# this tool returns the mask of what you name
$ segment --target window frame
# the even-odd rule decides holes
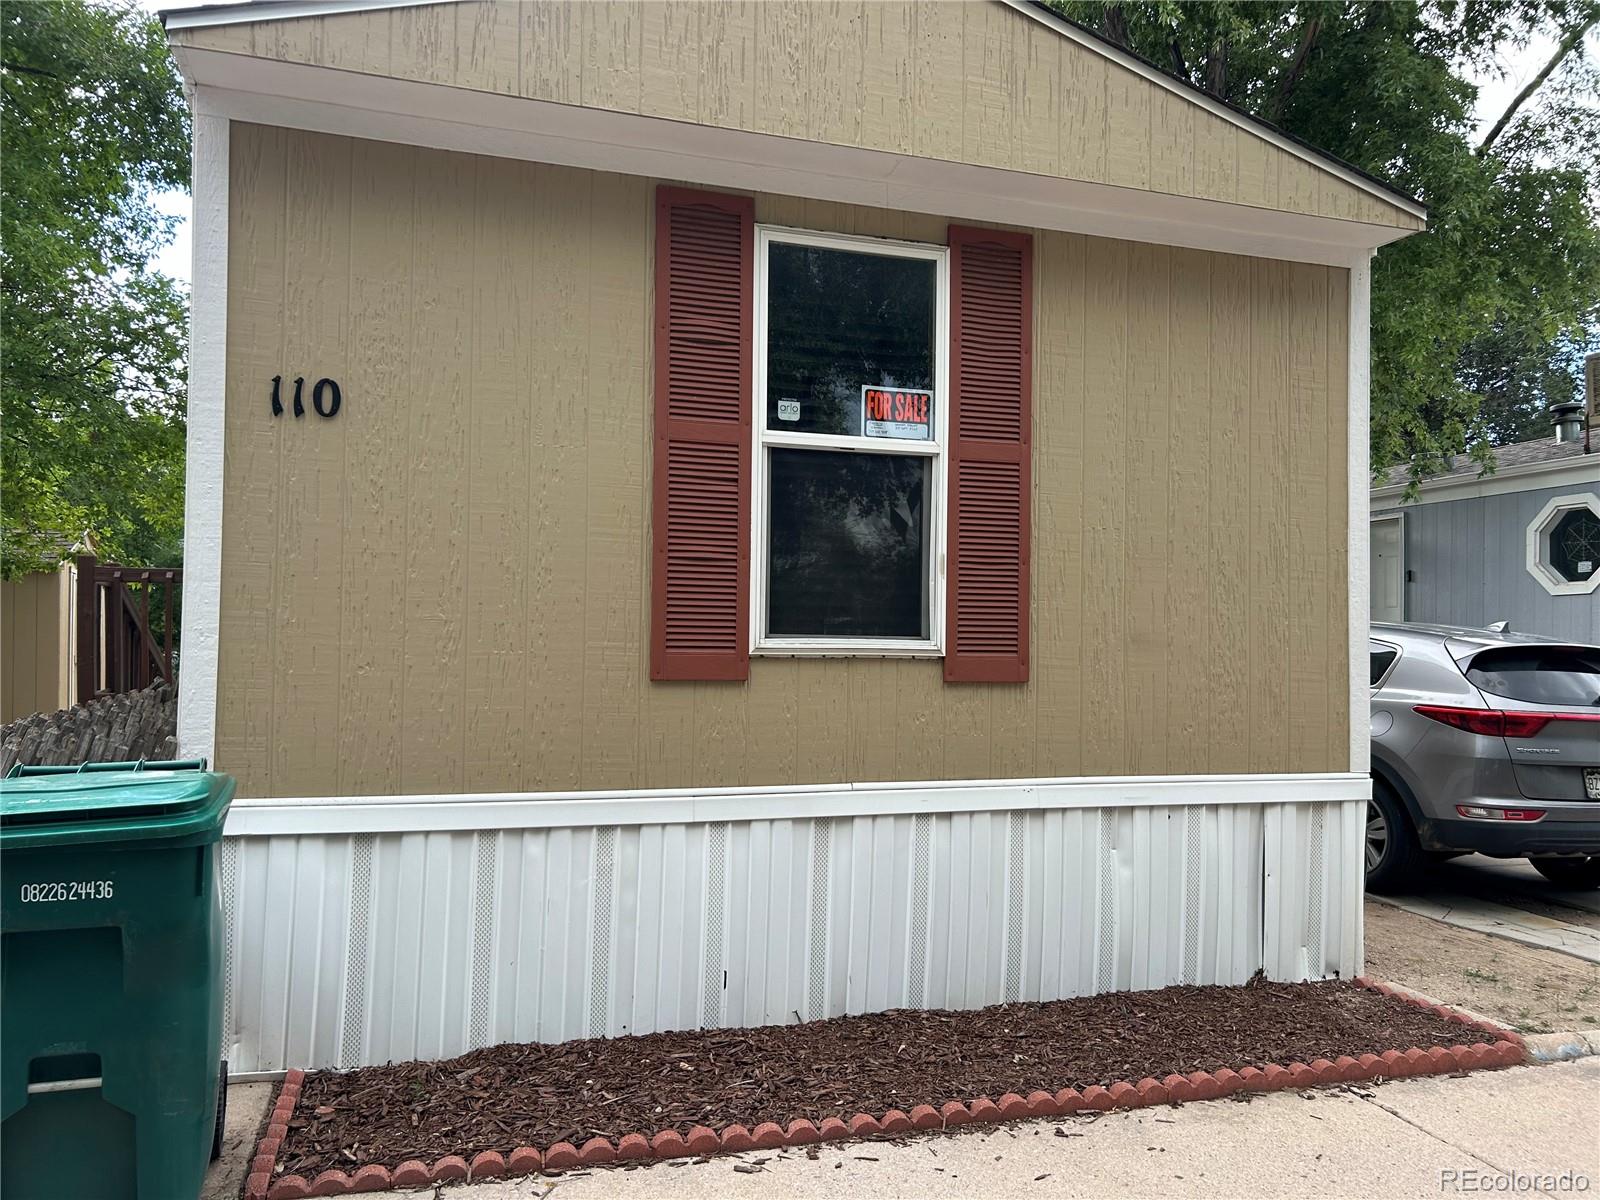
[[[946,652],[946,543],[948,524],[950,309],[950,256],[948,245],[822,231],[759,223],[755,225],[753,387],[751,520],[750,653],[755,656],[870,657],[941,658]],[[767,430],[768,288],[768,251],[774,243],[925,260],[935,264],[934,363],[934,425],[931,441]],[[769,590],[768,535],[770,515],[769,449],[792,448],[853,453],[892,454],[929,459],[927,596],[929,604],[928,638],[793,636],[770,636],[765,632]]]
[[[1568,513],[1576,509],[1587,509],[1600,519],[1600,493],[1575,493],[1552,498],[1529,524],[1526,533],[1526,570],[1552,596],[1577,596],[1594,594],[1600,587],[1600,569],[1583,581],[1568,580],[1555,569],[1551,561],[1550,546],[1555,527]]]

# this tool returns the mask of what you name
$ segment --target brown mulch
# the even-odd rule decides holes
[[[1179,987],[960,1011],[901,1010],[781,1026],[694,1031],[485,1048],[454,1059],[309,1074],[279,1158],[284,1170],[311,1178],[320,1170],[510,1149],[670,1129],[811,1119],[975,1099],[1186,1073],[1443,1045],[1492,1042],[1495,1038],[1347,982],[1284,984],[1259,980],[1242,987]]]

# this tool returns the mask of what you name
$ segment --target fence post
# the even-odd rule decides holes
[[[77,658],[75,703],[87,703],[97,692],[97,640],[98,628],[95,571],[97,560],[93,554],[76,557],[77,571],[75,605]]]

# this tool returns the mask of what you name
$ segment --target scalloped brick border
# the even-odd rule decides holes
[[[1327,1059],[1168,1076],[1056,1091],[947,1102],[937,1109],[926,1103],[878,1114],[858,1113],[849,1118],[796,1119],[783,1126],[767,1121],[750,1129],[736,1123],[717,1131],[698,1125],[684,1135],[674,1130],[626,1134],[615,1142],[596,1136],[578,1146],[561,1141],[542,1150],[523,1146],[504,1154],[486,1150],[469,1159],[447,1154],[431,1164],[413,1159],[393,1168],[372,1164],[349,1171],[329,1169],[308,1180],[297,1174],[275,1177],[276,1160],[304,1082],[304,1070],[287,1072],[248,1170],[243,1200],[297,1200],[431,1185],[436,1183],[555,1172],[610,1163],[709,1155],[946,1129],[966,1124],[1059,1117],[1082,1111],[1108,1111],[1218,1098],[1241,1092],[1262,1092],[1520,1065],[1526,1061],[1526,1046],[1520,1034],[1386,983],[1357,976],[1355,985],[1432,1012],[1448,1021],[1495,1037],[1493,1044],[1420,1047]]]

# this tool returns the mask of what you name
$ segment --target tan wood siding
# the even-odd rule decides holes
[[[453,3],[180,30],[171,35],[176,44],[723,127],[1417,230],[1423,220],[994,0],[777,0],[736,4],[718,0],[463,0]]]
[[[52,572],[39,572],[0,582],[0,722],[8,722],[40,712],[51,713],[70,706],[74,702],[76,656],[72,636],[75,570],[68,564]]]
[[[1345,599],[1345,271],[1035,231],[1032,661],[1027,685],[945,685],[939,661],[755,658],[747,684],[648,683],[648,605],[653,181],[236,124],[233,137],[226,465],[217,761],[248,795],[659,787],[897,779],[1344,769],[1347,752]],[[925,216],[758,194],[758,221],[943,242],[946,222]],[[337,419],[268,415],[271,375],[338,378],[345,398]]]

